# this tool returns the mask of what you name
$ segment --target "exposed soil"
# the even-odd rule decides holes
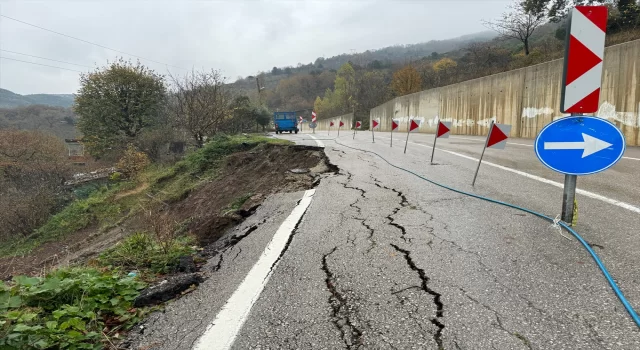
[[[227,228],[237,225],[245,217],[250,216],[267,195],[278,192],[293,192],[312,188],[320,173],[338,170],[329,164],[321,148],[304,146],[283,146],[267,144],[259,149],[235,154],[228,157],[226,165],[221,175],[214,181],[207,184],[181,202],[171,207],[170,212],[178,221],[191,220],[189,230],[196,235],[201,246],[214,242],[223,235]],[[225,213],[225,208],[239,198],[248,195],[252,195],[240,209],[231,213]],[[292,169],[310,169],[307,173],[293,173]]]
[[[198,238],[200,245],[204,246],[214,242],[224,234],[227,229],[238,224],[246,217],[252,214],[268,194],[280,192],[290,192],[304,190],[314,187],[322,173],[338,171],[336,167],[330,164],[321,148],[306,146],[289,146],[266,144],[249,151],[236,153],[226,158],[226,163],[218,176],[213,180],[194,190],[185,199],[170,204],[166,211],[177,223],[189,222],[188,229]],[[140,223],[139,218],[134,217],[104,233],[95,227],[84,229],[55,242],[46,243],[27,255],[19,257],[0,258],[0,279],[8,279],[16,275],[39,275],[56,266],[80,263],[94,257],[102,251],[112,246],[135,229]],[[119,195],[122,197],[146,191],[148,184]],[[239,209],[234,210],[230,208],[239,198],[250,196]],[[307,168],[308,172],[298,171]]]

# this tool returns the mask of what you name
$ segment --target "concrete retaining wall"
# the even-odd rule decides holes
[[[331,120],[334,122],[334,127],[331,128],[331,132],[335,131],[337,133],[339,122],[341,119],[345,125],[341,128],[341,132],[345,130],[351,130],[353,123],[353,113],[347,114],[328,119],[318,120],[318,125],[315,131],[328,131]]]
[[[422,121],[420,132],[435,133],[435,122],[439,116],[444,121],[453,121],[453,134],[474,135],[486,135],[491,120],[512,125],[511,137],[535,138],[542,127],[553,120],[567,115],[560,113],[560,98],[562,82],[563,60],[555,60],[546,63],[493,75],[447,86],[428,90],[396,98],[371,110],[370,119],[381,119],[381,131],[390,131],[392,117],[400,120],[400,131],[406,131],[409,117]],[[628,145],[640,145],[640,39],[627,43],[608,47],[605,51],[604,67],[599,111],[595,115],[613,122],[623,131]]]

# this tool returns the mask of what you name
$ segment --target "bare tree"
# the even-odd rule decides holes
[[[502,14],[501,18],[491,21],[482,21],[486,27],[499,33],[502,38],[512,38],[518,40],[524,44],[525,55],[529,55],[530,51],[530,39],[536,29],[545,23],[546,19],[544,13],[528,11],[524,2],[519,1],[509,6],[509,11]]]
[[[209,72],[201,72],[193,71],[181,78],[171,76],[174,90],[170,97],[169,106],[177,127],[184,128],[194,140],[199,148],[203,146],[206,137],[215,135],[220,129],[225,120],[230,116],[229,106],[233,96],[224,83],[225,78],[217,71],[213,70]]]

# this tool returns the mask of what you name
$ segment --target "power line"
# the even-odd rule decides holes
[[[27,54],[8,50],[0,49],[0,51],[26,56],[31,57],[47,60],[53,61],[61,63],[83,67],[89,68],[93,68],[94,67],[74,63],[52,59],[44,57]]]
[[[43,66],[65,70],[81,73],[83,73],[85,72],[69,69],[61,67],[43,64],[32,62],[15,59],[11,58],[5,57],[0,56],[0,59],[4,59],[9,60],[26,63],[30,64]]]
[[[187,70],[187,69],[171,65],[168,64],[132,54],[122,51],[118,50],[85,40],[55,31],[42,27],[29,23],[4,15],[0,15],[0,16],[17,22],[37,28],[43,30],[47,31],[79,41],[93,45],[119,53],[124,54],[141,59],[160,64],[171,67],[180,69]]]

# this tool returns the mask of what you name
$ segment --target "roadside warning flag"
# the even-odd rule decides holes
[[[407,133],[407,138],[405,142],[404,154],[405,153],[406,153],[407,146],[409,142],[408,143],[409,137],[409,133],[414,131],[418,129],[420,126],[420,125],[416,120],[412,119],[410,119]]]
[[[332,121],[330,121],[330,125],[328,126],[333,127],[334,126],[334,122]]]
[[[344,124],[341,120],[339,123],[339,127],[343,127],[344,125]]]
[[[377,119],[373,119],[372,122],[372,129],[374,129],[378,127],[379,125],[379,121]]]
[[[476,181],[477,176],[479,171],[486,148],[504,149],[511,129],[511,125],[503,124],[495,124],[493,120],[492,120],[489,128],[489,132],[487,136],[486,142],[480,157],[478,163],[472,182],[472,186],[474,186]]]
[[[416,130],[420,127],[420,125],[416,120],[412,119],[411,118],[410,123],[409,132],[412,132]]]
[[[393,119],[392,120],[392,131],[396,130],[399,126],[399,122],[397,120]]]
[[[436,129],[436,133],[432,149],[431,159],[430,163],[434,165],[433,161],[437,140],[439,138],[448,138],[450,133],[451,126],[452,122],[445,122],[438,120],[438,123]]]
[[[436,138],[448,138],[450,133],[451,126],[451,122],[445,122],[439,121],[438,124],[436,132]]]
[[[356,121],[355,127],[356,129],[360,129],[362,125],[363,124],[359,121]]]
[[[486,145],[487,148],[504,149],[511,129],[511,125],[501,124],[493,124],[489,132]]]
[[[315,111],[312,111],[312,121],[314,124],[317,120],[317,117]]]

